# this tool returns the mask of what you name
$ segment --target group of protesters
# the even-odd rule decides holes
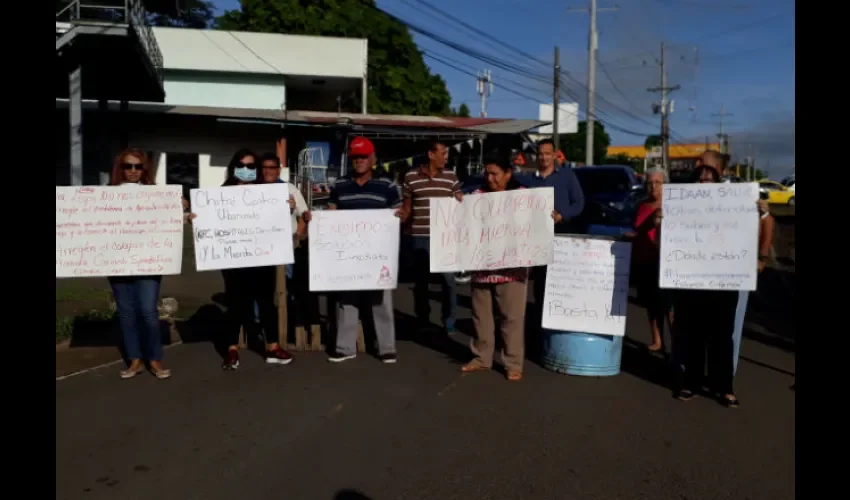
[[[659,231],[662,218],[662,187],[668,180],[664,169],[650,169],[645,176],[647,197],[638,207],[633,231],[624,236],[633,242],[633,279],[648,312],[653,338],[648,350],[661,351],[664,324],[672,325],[675,396],[686,401],[705,390],[705,359],[708,355],[708,390],[729,408],[739,405],[732,386],[741,334],[735,323],[741,293],[728,291],[659,289]],[[390,209],[402,220],[414,254],[414,307],[421,334],[451,336],[456,329],[457,289],[453,273],[440,273],[442,326],[435,328],[430,321],[430,199],[445,197],[463,203],[461,184],[455,173],[446,168],[449,147],[437,140],[428,145],[428,162],[414,167],[403,176],[400,186],[391,179],[373,175],[376,158],[374,144],[366,137],[355,137],[347,147],[351,173],[337,180],[330,189],[329,210]],[[473,272],[471,281],[472,317],[475,331],[470,346],[472,360],[460,367],[463,372],[490,371],[494,361],[497,325],[502,343],[502,360],[508,380],[521,381],[525,356],[525,324],[529,281],[533,281],[534,316],[540,319],[545,288],[546,266]],[[270,364],[289,364],[294,358],[279,342],[278,310],[275,306],[277,267],[265,266],[222,270],[227,306],[223,337],[223,370],[236,370],[239,366],[239,330],[261,332],[265,339],[265,361]],[[584,193],[571,166],[561,166],[552,140],[537,143],[537,169],[532,175],[516,172],[509,154],[493,151],[483,157],[483,185],[476,193],[552,187],[554,191],[553,217],[556,234],[571,233],[585,205]],[[163,366],[157,312],[160,276],[110,277],[129,365],[120,375],[129,379],[144,371],[146,359],[153,374],[162,380],[172,374]],[[358,313],[370,311],[375,328],[379,361],[389,364],[398,362],[392,290],[335,293],[336,343],[329,351],[329,361],[339,363],[356,358]],[[245,149],[236,152],[227,166],[224,186],[280,183],[281,161],[272,153],[260,155]],[[111,184],[128,186],[153,183],[152,162],[142,149],[128,149],[116,157]],[[294,245],[298,248],[308,236],[311,214],[302,194],[291,183],[288,188]],[[720,182],[723,156],[714,151],[705,151],[694,170],[692,182]],[[760,202],[759,272],[763,267],[771,248],[773,221],[764,202]],[[292,264],[285,267],[289,281],[297,275]],[[184,200],[187,222],[195,217]],[[283,300],[298,301],[303,298],[291,293]]]

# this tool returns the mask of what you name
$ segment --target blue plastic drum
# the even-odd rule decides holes
[[[579,332],[550,330],[543,328],[542,364],[544,368],[555,372],[581,376],[612,376],[620,373],[622,353],[623,337],[592,334]]]

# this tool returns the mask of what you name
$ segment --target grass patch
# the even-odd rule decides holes
[[[70,341],[73,337],[76,329],[80,324],[103,323],[111,322],[114,318],[116,313],[112,308],[106,309],[93,309],[82,314],[71,316],[56,316],[56,343],[64,341]]]

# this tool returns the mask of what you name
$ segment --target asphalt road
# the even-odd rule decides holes
[[[223,372],[209,343],[176,345],[166,352],[175,376],[164,382],[145,376],[122,382],[115,365],[57,381],[56,462],[57,499],[230,500],[234,498],[315,500],[346,499],[495,499],[785,500],[795,497],[794,424],[793,353],[745,339],[736,384],[742,407],[728,410],[702,397],[686,403],[674,400],[663,383],[664,362],[630,345],[624,351],[624,373],[611,378],[580,378],[550,373],[529,361],[523,382],[509,384],[498,373],[459,374],[455,351],[440,345],[441,351],[410,341],[400,341],[398,365],[382,365],[365,354],[346,364],[330,365],[321,353],[301,353],[289,367],[267,367],[258,356],[246,352],[239,372]],[[641,343],[649,340],[641,309],[630,305],[628,337]],[[396,308],[411,314],[410,293],[406,286],[397,291]]]

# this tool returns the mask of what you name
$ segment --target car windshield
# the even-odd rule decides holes
[[[594,167],[582,167],[573,169],[585,194],[609,193],[624,192],[630,191],[632,187],[630,178],[625,171],[617,169],[598,169]]]

